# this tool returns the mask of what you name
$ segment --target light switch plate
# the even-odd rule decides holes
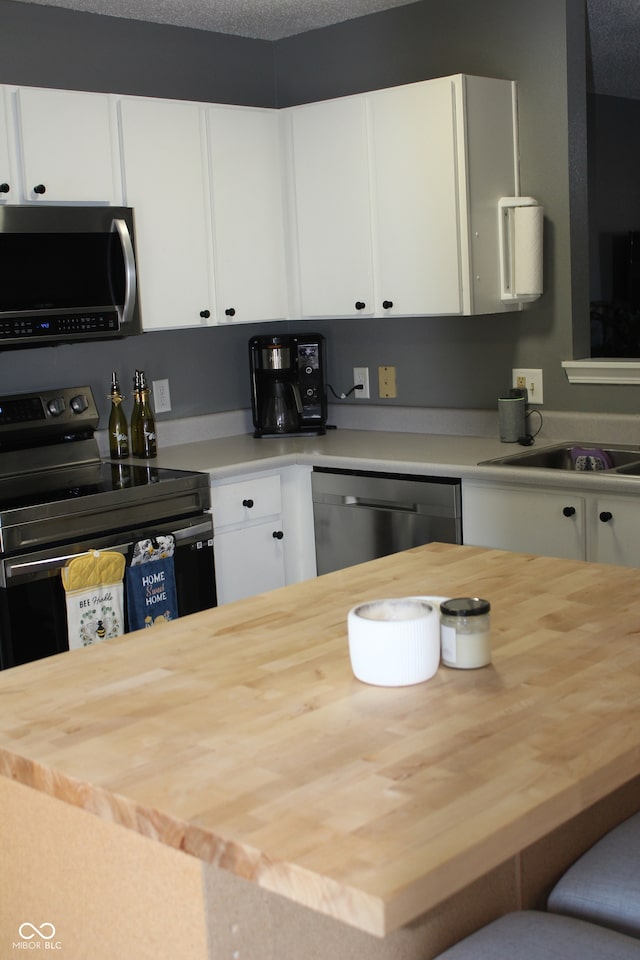
[[[531,404],[543,404],[543,373],[542,369],[519,368],[512,369],[512,387],[526,387],[528,394],[528,402]],[[524,383],[519,382],[519,378],[524,379]]]

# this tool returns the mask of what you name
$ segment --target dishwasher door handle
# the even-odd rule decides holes
[[[414,503],[413,504],[369,499],[352,495],[346,495],[342,497],[342,505],[349,506],[360,507],[370,509],[386,510],[395,512],[414,513],[418,513],[418,505]]]

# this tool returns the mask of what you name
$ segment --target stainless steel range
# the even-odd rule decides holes
[[[174,566],[180,616],[214,606],[213,527],[208,509],[210,505],[209,477],[203,473],[159,468],[147,463],[101,461],[95,436],[99,417],[90,387],[82,386],[0,398],[0,670],[68,650],[65,599],[59,570],[71,559],[90,550],[111,550],[129,556],[134,542],[171,533],[175,539]]]

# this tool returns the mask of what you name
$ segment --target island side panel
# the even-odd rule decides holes
[[[0,957],[19,955],[14,944],[31,951],[35,941],[56,951],[50,954],[64,960],[110,960],[133,957],[137,960],[175,960],[186,956],[193,960],[208,960],[201,863],[196,859],[24,785],[0,776]],[[55,934],[45,941],[31,927],[40,929],[48,937],[55,926]]]
[[[609,831],[631,816],[640,811],[640,776],[635,778],[591,806],[523,851],[520,857],[521,896],[523,909],[544,909],[551,889],[572,863]]]
[[[517,878],[518,860],[514,857],[411,923],[380,938],[270,892],[252,882],[210,865],[204,868],[204,882],[210,945],[210,960],[235,957],[274,960],[363,960],[431,960],[446,948],[497,917],[518,907],[519,887]]]
[[[204,882],[209,938],[210,960],[226,957],[258,957],[262,960],[322,960],[362,960],[430,960],[455,943],[505,913],[520,909],[544,909],[551,889],[570,865],[606,833],[640,809],[640,777],[636,777],[565,824],[410,923],[380,938],[270,892],[253,883],[210,865],[204,866]]]

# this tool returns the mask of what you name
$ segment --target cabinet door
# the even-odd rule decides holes
[[[595,561],[633,567],[640,567],[640,515],[637,498],[628,498],[599,496],[594,502],[594,507],[591,519],[589,558]]]
[[[210,279],[211,246],[208,179],[206,165],[206,148],[201,111],[197,104],[146,99],[123,99],[120,104],[122,145],[126,203],[135,208],[135,218],[143,326],[145,330],[153,330],[206,325],[212,310]]]
[[[583,498],[555,491],[495,485],[484,485],[462,482],[463,543],[569,559],[585,560],[585,504]]]
[[[453,88],[449,79],[417,83],[378,92],[371,96],[371,123],[374,164],[375,248],[377,252],[377,314],[412,315],[460,313],[462,309],[458,217],[458,183]]]
[[[115,138],[110,113],[110,98],[103,94],[21,87],[16,93],[20,135],[20,146],[22,166],[23,199],[27,201],[48,202],[84,201],[89,202],[118,203],[120,198],[119,173],[115,161]]]
[[[213,521],[216,532],[222,527],[244,523],[250,523],[281,514],[282,504],[280,476],[276,474],[271,476],[248,477],[228,483],[213,484],[211,493]]]
[[[301,106],[291,110],[297,248],[301,312],[304,317],[340,317],[370,315],[374,312],[370,195],[368,157],[366,100],[356,97]]]
[[[213,213],[215,279],[218,322],[242,322],[284,319],[287,315],[287,289],[285,269],[284,213],[279,119],[276,111],[216,106],[208,109],[208,135]]]
[[[214,549],[217,593],[219,605],[280,587],[285,585],[285,574],[283,538],[279,536],[282,532],[279,520],[242,528],[214,535]]]
[[[0,87],[0,203],[5,202],[18,201],[18,192],[11,160],[11,154],[9,142],[9,109],[7,99],[8,95],[6,91]]]

